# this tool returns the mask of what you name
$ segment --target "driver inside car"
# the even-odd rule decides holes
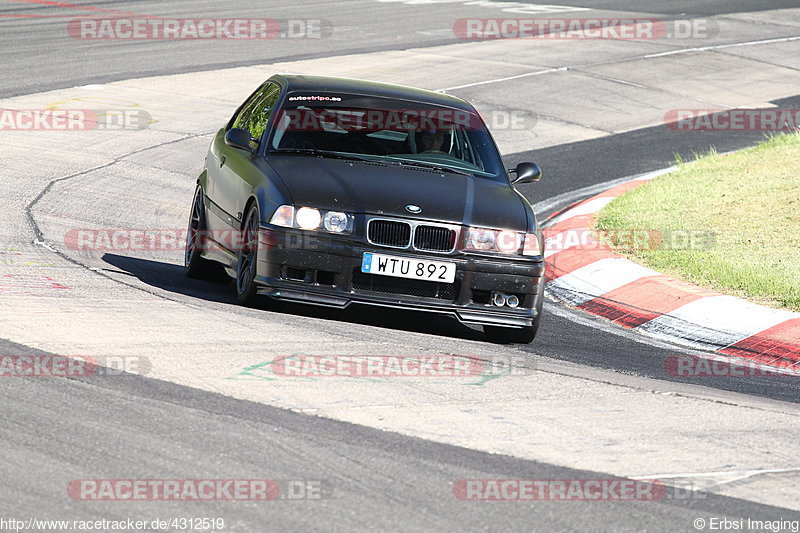
[[[418,149],[417,153],[448,153],[443,150],[446,133],[442,130],[433,130],[429,131],[421,131],[416,134],[416,144]]]

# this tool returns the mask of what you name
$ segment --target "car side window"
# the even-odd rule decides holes
[[[260,140],[266,128],[269,119],[280,94],[280,87],[273,83],[268,83],[256,92],[246,103],[234,119],[232,125],[233,128],[240,128],[249,131],[252,138]]]

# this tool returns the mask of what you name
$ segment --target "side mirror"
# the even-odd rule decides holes
[[[542,176],[542,172],[540,168],[536,163],[530,162],[522,162],[524,163],[519,163],[515,169],[509,169],[509,171],[517,174],[516,178],[512,180],[512,184],[518,184],[536,182],[540,180]]]
[[[250,145],[252,140],[250,133],[246,130],[238,128],[232,128],[225,134],[225,142],[228,146],[250,152],[253,151]]]

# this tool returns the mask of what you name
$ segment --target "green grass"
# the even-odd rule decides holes
[[[711,152],[688,164],[678,159],[678,171],[649,182],[625,194],[608,205],[599,215],[596,226],[604,230],[645,229],[659,231],[667,239],[657,250],[617,249],[621,254],[665,274],[769,306],[800,310],[800,133],[772,137],[755,147],[726,156]],[[696,237],[695,248],[681,244],[681,238],[688,235]]]

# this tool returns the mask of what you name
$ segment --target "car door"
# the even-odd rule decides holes
[[[213,176],[208,176],[213,182],[211,186],[211,198],[216,206],[217,216],[223,227],[239,229],[243,215],[244,205],[252,189],[260,178],[260,172],[253,163],[253,152],[231,147],[224,143],[224,132],[215,142],[219,144],[218,150],[214,150],[218,155],[217,161],[211,162],[209,166],[215,166]],[[258,144],[262,139],[272,112],[280,94],[280,87],[274,83],[267,83],[254,93],[228,125],[226,132],[233,127],[247,130],[255,141],[250,146],[257,151]]]

